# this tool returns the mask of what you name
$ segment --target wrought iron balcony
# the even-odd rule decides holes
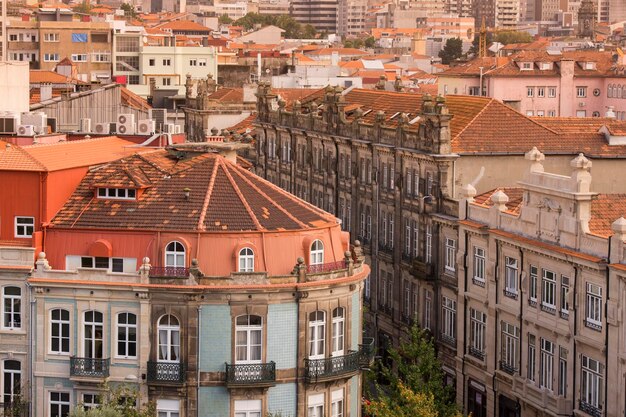
[[[182,384],[185,380],[185,366],[183,363],[173,362],[159,362],[149,361],[147,364],[147,379],[148,383]]]
[[[477,349],[473,347],[470,347],[468,351],[469,354],[474,357],[482,361],[485,359],[485,352],[481,350]]]
[[[244,387],[248,386],[253,387],[263,387],[272,386],[275,384],[276,378],[275,361],[268,362],[270,363],[246,364],[230,364],[226,363],[226,385],[229,387]]]
[[[414,258],[412,253],[404,251],[402,253],[402,260],[406,262],[411,263],[413,259]]]
[[[582,400],[579,400],[579,409],[587,414],[588,414],[593,417],[601,417],[602,415],[602,411],[600,408],[586,402]]]
[[[362,368],[368,367],[373,362],[376,351],[375,348],[375,342],[374,338],[368,337],[363,337],[363,343],[359,345],[359,352],[360,356],[359,361]]]
[[[500,369],[508,374],[513,375],[517,372],[517,368],[511,365],[505,361],[500,361]]]
[[[110,360],[108,359],[85,358],[75,357],[70,357],[70,376],[73,377],[100,378],[107,378],[109,375],[109,370]]]
[[[361,361],[360,362],[361,354],[357,351],[351,351],[346,355],[317,359],[305,359],[305,380],[310,383],[325,381],[343,377],[359,370]]]
[[[323,264],[307,265],[307,273],[321,273],[334,271],[346,268],[346,263],[344,259],[339,261]]]
[[[451,347],[456,348],[456,340],[455,338],[448,335],[442,334],[441,334],[440,338],[442,342]]]
[[[432,264],[423,261],[417,258],[414,258],[411,269],[410,273],[419,279],[430,281],[435,280],[435,274],[433,273],[433,269]]]
[[[153,278],[185,278],[189,277],[189,268],[181,267],[164,267],[150,266],[149,276]]]

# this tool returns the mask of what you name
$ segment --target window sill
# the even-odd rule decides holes
[[[538,306],[537,305],[537,300],[529,299],[528,302],[529,306],[534,307]]]
[[[557,307],[553,306],[542,304],[541,306],[541,310],[548,313],[553,315],[556,314],[556,308]]]
[[[518,293],[510,290],[505,289],[504,292],[503,291],[505,297],[510,298],[514,300],[517,300],[518,298]]]
[[[27,333],[25,328],[0,328],[0,334],[7,334],[24,335]]]
[[[472,278],[472,283],[477,286],[484,288],[485,288],[485,281],[480,279],[474,278]]]
[[[598,332],[601,332],[602,330],[602,324],[591,322],[589,320],[585,320],[585,325],[586,327]]]

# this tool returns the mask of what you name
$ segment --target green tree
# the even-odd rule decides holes
[[[444,384],[444,374],[432,340],[424,330],[414,326],[410,331],[409,340],[401,344],[399,349],[389,349],[389,356],[397,368],[378,362],[379,374],[390,383],[383,387],[377,386],[377,398],[370,403],[371,415],[390,417],[455,417],[459,415],[457,406],[454,401],[454,393],[453,388]],[[416,411],[423,407],[424,411],[420,414]]]
[[[284,37],[291,39],[314,38],[316,34],[315,29],[310,25],[302,25],[290,16],[288,15],[263,15],[256,13],[248,13],[243,17],[235,21],[234,24],[242,26],[247,30],[251,30],[257,25],[266,26],[273,25],[285,30]]]
[[[446,65],[459,58],[463,55],[462,45],[462,40],[459,38],[449,38],[446,42],[445,46],[439,53],[439,57],[442,58],[442,63]]]
[[[133,4],[127,3],[123,3],[120,7],[120,9],[124,11],[125,18],[126,17],[131,18],[135,18],[137,17],[137,13],[135,8]]]
[[[375,45],[376,39],[372,36],[368,37],[364,40],[364,46],[368,48],[373,48]]]
[[[529,33],[520,31],[505,31],[501,32],[498,32],[495,37],[495,41],[501,43],[505,45],[513,43],[528,43],[532,42],[533,38]]]
[[[222,14],[218,19],[218,23],[221,24],[228,25],[232,23],[233,21],[233,19],[227,14]]]
[[[81,406],[74,407],[70,414],[70,417],[156,417],[156,407],[152,402],[139,408],[135,407],[139,400],[139,396],[135,390],[125,385],[113,389],[106,385],[104,391],[101,395],[101,404],[95,408],[86,409]]]

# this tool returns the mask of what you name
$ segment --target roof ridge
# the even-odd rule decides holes
[[[215,182],[216,174],[217,174],[218,164],[217,160],[213,159],[214,165],[208,187],[205,196],[205,198],[199,218],[197,228],[200,232],[206,230],[204,226],[205,221],[208,208]]]
[[[497,101],[493,98],[489,98],[489,99],[487,103],[470,121],[459,131],[455,137],[451,138],[453,140],[457,138],[462,135],[462,133],[466,131],[482,113],[486,111],[486,109],[490,106],[492,102]]]
[[[36,165],[40,167],[43,171],[49,171],[48,167],[39,160],[33,156],[25,150],[24,150],[22,146],[10,144],[10,147],[5,148],[4,152],[0,152],[0,160],[10,152],[16,151],[27,158]]]
[[[559,135],[559,132],[556,131],[538,122],[533,118],[529,116],[527,116],[511,107],[506,105],[498,100],[493,99],[496,101],[496,102],[511,111],[518,114],[537,125],[542,128],[549,131],[555,135]]]
[[[223,162],[221,158],[219,158],[219,163],[226,175],[237,195],[255,224],[259,229],[266,230],[265,226],[262,226],[257,217],[252,210],[247,201],[244,197],[239,187],[238,187],[229,171],[227,162]]]

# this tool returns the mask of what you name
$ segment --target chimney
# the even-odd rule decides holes
[[[52,98],[52,87],[50,83],[41,83],[40,88],[40,101],[44,101],[48,100]]]
[[[331,65],[333,66],[337,66],[339,63],[339,54],[337,51],[333,51],[331,55]]]
[[[209,45],[208,41],[208,37],[202,37],[202,46],[204,47],[208,47]]]

